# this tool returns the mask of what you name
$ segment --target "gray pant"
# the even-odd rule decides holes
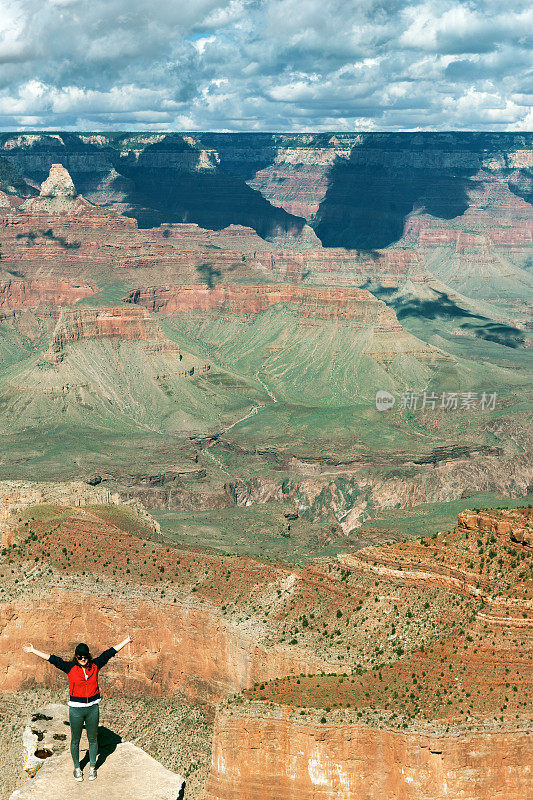
[[[95,766],[98,752],[98,746],[97,737],[99,721],[99,704],[95,704],[88,707],[69,707],[69,719],[71,731],[71,742],[70,749],[75,768],[79,768],[80,764],[79,757],[79,747],[82,730],[85,723],[89,745],[89,757],[91,766]]]

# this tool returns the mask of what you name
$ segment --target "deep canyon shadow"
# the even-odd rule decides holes
[[[396,139],[381,143],[380,139],[369,136],[352,148],[348,161],[339,159],[332,169],[327,192],[320,206],[313,226],[324,246],[364,250],[381,249],[398,241],[402,235],[406,216],[416,207],[440,219],[452,219],[463,214],[468,207],[467,191],[470,177],[481,167],[481,159],[477,152],[468,152],[466,159],[453,157],[459,143],[454,140],[448,151],[444,140],[427,136],[417,143],[399,135]],[[457,165],[463,160],[464,166]]]
[[[495,322],[484,316],[475,314],[469,310],[460,306],[444,292],[433,289],[433,299],[421,299],[414,296],[398,295],[396,288],[388,287],[373,283],[368,280],[362,286],[376,297],[382,300],[394,310],[399,321],[410,318],[418,319],[423,318],[434,320],[439,318],[452,320],[456,321],[466,334],[470,334],[478,338],[488,340],[509,348],[524,347],[525,339],[523,332],[518,328],[499,322]]]
[[[146,147],[138,156],[131,154],[121,159],[119,167],[121,174],[132,181],[135,188],[128,198],[133,210],[127,214],[136,218],[140,227],[152,227],[167,223],[196,223],[202,227],[213,230],[219,230],[233,224],[251,227],[264,239],[286,233],[299,234],[306,221],[270,204],[259,192],[249,187],[242,178],[229,173],[216,164],[203,165],[201,161],[201,151],[193,147],[181,137],[172,136]]]

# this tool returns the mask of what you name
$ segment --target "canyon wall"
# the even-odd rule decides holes
[[[533,739],[529,733],[436,736],[366,728],[355,724],[333,724],[300,723],[287,711],[276,709],[267,714],[259,712],[246,713],[246,708],[218,712],[215,727],[211,771],[206,790],[206,800],[348,800],[459,800],[493,800],[497,797],[507,800],[524,800],[533,790]]]
[[[383,302],[378,300],[367,290],[355,288],[340,289],[329,287],[297,286],[289,284],[278,285],[247,285],[239,286],[225,285],[192,287],[185,285],[169,287],[150,287],[132,291],[127,299],[131,302],[147,308],[155,312],[177,312],[193,310],[207,311],[214,310],[226,311],[235,314],[251,314],[258,313],[273,305],[280,303],[287,303],[292,305],[300,316],[306,317],[310,316],[328,319],[347,319],[363,321],[368,318],[378,318],[385,324],[397,324],[394,313]]]
[[[52,164],[64,164],[78,189],[94,203],[108,204],[137,219],[142,228],[172,222],[194,222],[217,231],[233,223],[253,227],[264,239],[284,235],[299,238],[305,220],[311,223],[325,246],[371,249],[385,247],[401,239],[406,218],[416,208],[425,208],[432,216],[446,221],[462,214],[469,205],[468,192],[472,178],[482,171],[505,182],[510,192],[530,202],[531,134],[435,133],[235,134],[129,134],[117,140],[105,134],[87,135],[53,134],[0,135],[0,153],[33,187],[42,182]]]
[[[154,597],[151,601],[142,590],[128,589],[127,600],[81,590],[61,590],[56,587],[52,597],[43,595],[28,597],[0,604],[0,691],[10,691],[40,683],[58,686],[64,684],[64,676],[49,665],[22,651],[23,643],[32,642],[37,649],[55,653],[68,659],[79,641],[88,641],[95,654],[121,640],[127,631],[133,640],[127,659],[115,658],[106,668],[102,681],[104,691],[166,695],[179,691],[195,700],[200,698],[217,701],[254,683],[289,674],[317,671],[329,667],[323,660],[299,648],[278,645],[267,648],[257,643],[257,637],[252,629],[239,628],[227,623],[218,609],[186,600],[173,604]]]
[[[81,481],[73,481],[64,483],[17,481],[0,481],[0,530],[1,544],[3,548],[11,546],[17,535],[18,515],[29,506],[52,503],[57,505],[69,507],[77,507],[90,504],[117,504],[121,502],[118,494],[112,492],[105,486],[91,486]]]
[[[12,309],[43,306],[61,306],[73,304],[86,297],[90,296],[96,291],[96,287],[89,283],[81,282],[77,283],[59,279],[47,278],[49,279],[35,279],[26,281],[20,280],[10,280],[0,284],[0,309]]]
[[[265,279],[265,269],[255,263],[251,253],[245,254],[226,247],[212,246],[199,231],[197,236],[180,236],[179,226],[146,230],[138,228],[136,221],[104,208],[86,202],[82,196],[57,195],[32,198],[26,205],[0,207],[0,237],[2,245],[2,258],[0,264],[0,278],[8,288],[3,292],[12,303],[12,293],[17,292],[23,299],[29,283],[32,292],[43,292],[47,284],[57,289],[62,283],[62,292],[74,302],[80,298],[80,288],[113,281],[126,281],[133,286],[153,284],[155,275],[162,283],[184,281],[192,283],[204,282],[211,273],[216,278],[229,271],[233,281],[255,273],[261,279]]]

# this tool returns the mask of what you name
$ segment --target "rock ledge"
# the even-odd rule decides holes
[[[84,800],[101,800],[102,796],[110,800],[121,798],[132,800],[179,800],[182,796],[183,778],[167,769],[142,750],[131,743],[126,742],[118,744],[99,769],[97,780],[93,782],[87,782],[87,768],[84,769],[84,780],[82,784],[74,781],[72,763],[69,751],[47,759],[34,778],[29,780],[11,795],[10,800],[71,800],[76,800],[80,797],[82,788]]]
[[[108,800],[127,798],[127,800],[183,800],[184,778],[167,769],[140,748],[129,742],[123,742],[119,736],[104,726],[100,726],[98,732],[99,752],[97,760],[97,779],[93,782],[88,782],[88,745],[84,730],[80,746],[80,756],[84,777],[83,785],[74,780],[72,759],[69,751],[70,735],[67,706],[59,704],[47,704],[32,714],[23,732],[24,772],[28,777],[24,784],[12,793],[9,800],[78,800],[83,793],[84,800],[100,800],[103,796]]]

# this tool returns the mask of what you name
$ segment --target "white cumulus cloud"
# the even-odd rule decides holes
[[[510,0],[504,8],[499,0],[219,0],[197,0],[193,3],[161,0],[0,0],[0,128],[121,128],[193,130],[382,130],[462,128],[466,129],[525,130],[531,121],[533,7],[525,0]]]

